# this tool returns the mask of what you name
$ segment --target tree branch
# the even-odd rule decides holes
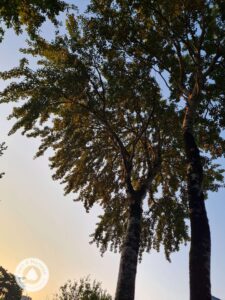
[[[211,74],[214,70],[215,66],[219,59],[222,55],[221,50],[220,52],[220,47],[219,49],[218,47],[217,52],[213,58],[207,70],[204,72],[203,77],[205,78]]]

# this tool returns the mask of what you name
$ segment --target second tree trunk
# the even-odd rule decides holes
[[[190,274],[190,300],[211,300],[210,264],[211,254],[211,247],[210,230],[205,206],[204,195],[202,188],[203,176],[203,170],[200,153],[192,133],[187,130],[184,133],[184,140],[188,166],[187,164],[188,197],[190,213],[191,235],[191,242],[189,266]]]

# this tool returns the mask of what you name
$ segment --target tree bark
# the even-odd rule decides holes
[[[142,211],[142,197],[135,191],[131,197],[131,201],[128,226],[126,235],[122,250],[122,254],[121,255],[119,273],[116,292],[115,300],[134,300],[135,292],[135,283],[136,275],[138,260],[138,256],[140,244],[141,227]]]
[[[202,188],[203,174],[203,170],[200,153],[195,141],[194,137],[190,128],[186,127],[183,132],[187,162],[187,181],[188,195],[190,214],[191,236],[190,258],[189,262],[190,286],[190,300],[211,300],[210,264],[211,254],[211,245],[210,230],[205,206],[204,195]]]

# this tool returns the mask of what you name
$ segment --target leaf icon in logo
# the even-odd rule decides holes
[[[26,278],[30,281],[36,281],[38,279],[38,275],[35,269],[33,268],[31,268],[28,272],[26,276]]]

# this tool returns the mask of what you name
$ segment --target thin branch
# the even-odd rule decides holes
[[[102,76],[97,66],[95,66],[95,68],[98,74],[99,79],[103,94],[104,99],[106,99],[106,92],[102,77]]]
[[[139,142],[143,135],[146,131],[150,123],[150,121],[154,113],[154,106],[153,109],[148,117],[147,122],[146,120],[146,124],[144,124],[141,130],[138,135],[137,135],[135,139],[132,143],[133,150],[132,151],[132,158],[134,155],[136,146],[138,142]]]
[[[167,82],[165,78],[162,74],[162,72],[161,72],[154,67],[152,65],[152,68],[155,72],[159,74],[162,79],[169,90],[172,92],[172,89],[171,88]]]
[[[177,53],[177,57],[179,65],[180,75],[180,81],[179,88],[182,93],[186,96],[188,96],[188,90],[186,88],[184,83],[185,79],[185,68],[183,58],[182,56],[180,44],[178,42],[174,41],[174,43],[173,43],[175,48],[176,48]]]
[[[222,56],[222,54],[220,50],[220,47],[219,49],[218,47],[217,52],[213,58],[207,70],[204,72],[203,77],[206,78],[214,71],[216,64],[221,56]]]
[[[94,87],[94,90],[100,99],[104,102],[104,98],[100,92],[99,91],[97,86],[94,81],[90,78],[90,84],[91,82],[93,89]]]

